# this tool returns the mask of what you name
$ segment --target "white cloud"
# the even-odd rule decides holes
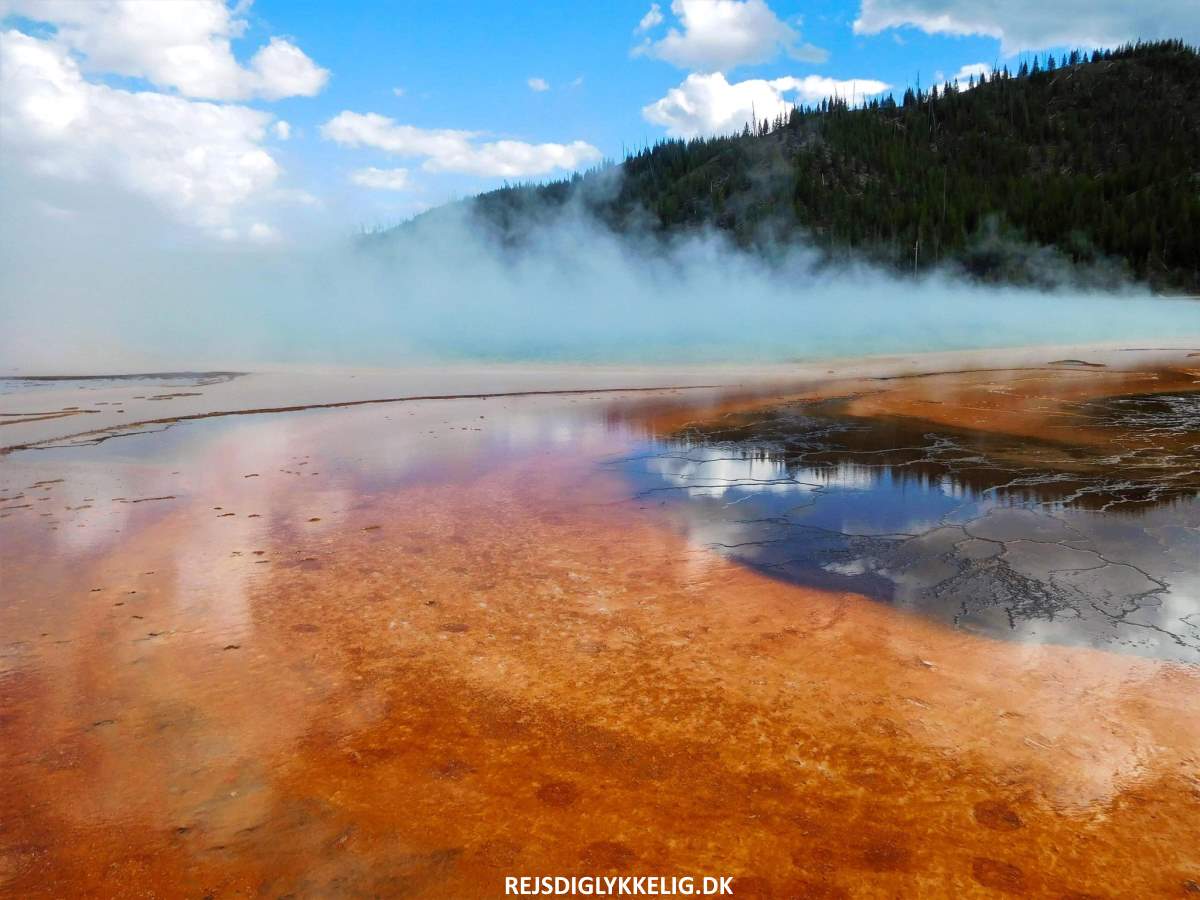
[[[1195,0],[1150,0],[1136,4],[1125,0],[1004,0],[864,0],[854,27],[855,34],[874,34],[894,27],[913,26],[926,32],[956,35],[984,35],[1000,39],[1005,54],[1057,46],[1110,46],[1137,39],[1180,38],[1194,42],[1200,39],[1200,11]]]
[[[238,232],[239,211],[246,203],[266,197],[280,173],[277,163],[263,147],[272,118],[271,114],[241,106],[200,102],[154,92],[122,90],[84,80],[76,62],[60,42],[38,39],[14,30],[0,33],[0,138],[5,148],[6,163],[30,176],[52,179],[54,183],[115,187],[152,202],[178,220],[217,233]]]
[[[980,76],[985,74],[990,75],[992,71],[992,65],[982,62],[963,65],[954,75],[947,79],[942,78],[939,72],[938,81],[939,90],[943,89],[950,83],[957,82],[959,90],[966,90],[973,86],[972,79],[974,79],[974,84],[978,83]]]
[[[727,71],[738,66],[770,62],[783,52],[795,59],[823,63],[829,54],[809,44],[800,45],[797,31],[778,18],[763,0],[672,0],[671,9],[683,30],[672,27],[661,39],[654,41],[648,37],[632,52],[662,59],[684,69],[706,72]],[[655,4],[638,25],[638,31],[655,28],[662,20],[661,10]]]
[[[265,223],[259,222],[255,222],[249,229],[248,236],[250,240],[256,243],[266,244],[279,242],[280,237],[278,231],[273,227]]]
[[[369,167],[352,172],[349,179],[357,185],[373,189],[397,191],[405,190],[410,187],[408,170],[403,168],[385,169]]]
[[[981,75],[990,74],[992,70],[992,66],[983,62],[976,62],[978,63],[967,64],[961,67],[955,75],[954,78],[961,81],[967,81],[971,76],[977,80]]]
[[[427,170],[464,173],[485,176],[519,177],[543,175],[556,170],[574,170],[599,160],[602,156],[596,148],[582,141],[575,141],[569,144],[548,143],[533,144],[517,141],[504,140],[463,147],[459,153],[427,160],[423,165]]]
[[[722,73],[693,74],[659,100],[642,108],[643,116],[647,121],[665,127],[669,135],[686,138],[737,131],[755,118],[772,120],[781,113],[786,115],[795,103],[810,103],[836,96],[852,102],[887,90],[889,85],[876,80],[860,79],[841,81],[819,76],[808,76],[804,78],[786,77],[770,80],[753,79],[730,84]]]
[[[405,88],[398,86],[392,88],[392,92],[394,96],[398,97],[402,97],[406,94]]]
[[[443,129],[424,129],[396,123],[393,119],[376,113],[362,114],[345,110],[321,126],[322,137],[344,146],[357,147],[372,147],[400,156],[437,156],[452,153],[477,136],[477,132]]]
[[[274,123],[273,127],[274,135],[280,140],[285,141],[291,138],[291,126],[287,121],[279,120]]]
[[[634,33],[639,33],[649,31],[661,24],[664,20],[660,5],[657,3],[652,3],[648,11],[639,22]]]
[[[298,47],[283,39],[273,36],[267,45],[255,53],[251,60],[251,71],[243,74],[243,96],[259,96],[270,100],[296,96],[313,96],[320,92],[328,79],[328,71],[317,66]]]
[[[535,92],[544,92],[550,90],[550,85],[545,79],[538,77],[532,77],[527,80],[527,84],[530,89]]]
[[[424,129],[398,123],[380,114],[343,111],[322,126],[322,136],[343,146],[376,148],[400,157],[424,158],[423,169],[433,172],[453,172],[477,175],[515,177],[542,175],[558,169],[571,170],[599,160],[602,156],[596,148],[582,141],[564,145],[555,143],[533,144],[510,140],[479,142],[480,133],[460,130]]]
[[[955,73],[948,77],[940,69],[934,73],[934,87],[940,92],[944,91],[952,84],[957,84],[958,91],[966,91],[977,85],[980,76],[986,74],[990,75],[993,70],[992,66],[983,62],[979,62],[964,65]]]
[[[231,10],[223,0],[190,0],[183,2],[151,0],[0,0],[0,15],[15,14],[56,27],[51,41],[82,55],[87,70],[144,78],[159,87],[175,89],[183,96],[219,100],[232,100],[260,97],[268,99],[316,95],[326,83],[329,75],[291,42],[274,36],[250,58],[248,67],[240,65],[232,53],[231,40],[243,34],[247,23],[236,14],[250,5],[246,2]]]

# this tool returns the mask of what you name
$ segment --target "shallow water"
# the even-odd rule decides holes
[[[757,571],[815,588],[856,591],[988,636],[1102,647],[1196,663],[1200,656],[1200,392],[1122,397],[1076,405],[1090,427],[1109,430],[1102,443],[1063,443],[932,425],[908,419],[858,418],[844,414],[844,404],[825,400],[774,407],[689,428],[646,444],[619,467],[638,483],[640,499],[665,502],[695,540]]]
[[[0,896],[498,896],[508,874],[732,874],[736,896],[1172,896],[1198,883],[1200,721],[1193,715],[1200,678],[1186,626],[1198,577],[1188,372],[1036,370],[700,390],[420,401],[166,422],[0,456]],[[1174,399],[1136,400],[1152,384]],[[1110,630],[1094,607],[1121,611]]]
[[[84,375],[80,376],[64,375],[34,376],[0,376],[0,395],[71,389],[83,391],[90,390],[101,390],[131,385],[146,389],[176,389],[202,387],[231,381],[243,373],[213,371],[209,372],[173,372],[118,375]],[[157,398],[168,395],[149,393],[138,395],[136,399]],[[192,394],[178,393],[169,396],[196,396]]]

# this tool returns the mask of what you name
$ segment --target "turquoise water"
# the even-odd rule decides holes
[[[829,269],[803,248],[770,262],[729,247],[718,236],[699,236],[649,250],[641,243],[577,225],[545,230],[519,253],[497,247],[465,228],[367,248],[339,245],[254,251],[163,251],[127,259],[113,255],[24,262],[0,295],[0,356],[6,371],[71,372],[245,368],[264,363],[318,363],[383,366],[442,359],[620,362],[695,361],[758,362],[930,351],[1096,342],[1200,341],[1200,300],[1156,298],[1137,286],[1114,283],[1110,293],[981,286],[943,274],[914,279],[863,266]]]

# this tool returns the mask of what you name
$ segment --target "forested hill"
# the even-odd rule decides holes
[[[1038,281],[1048,256],[1105,279],[1131,276],[1168,290],[1200,293],[1200,54],[1180,41],[1169,41],[1039,59],[1012,72],[1005,69],[972,83],[918,90],[851,108],[841,99],[793,110],[789,116],[748,126],[741,135],[660,143],[625,159],[617,178],[611,165],[553,184],[506,187],[467,201],[482,220],[516,241],[529,224],[575,198],[615,231],[645,227],[665,233],[711,224],[730,233],[741,246],[778,246],[778,241],[807,240],[833,257],[864,256],[908,271],[949,264],[991,281]]]

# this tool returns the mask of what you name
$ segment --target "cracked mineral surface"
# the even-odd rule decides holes
[[[1178,388],[1195,380],[1189,372],[1152,373],[1166,390],[1081,400],[1057,397],[1053,378],[980,379],[977,389],[1009,398],[1003,416],[1026,407],[1026,418],[1042,418],[1044,430],[1027,421],[1017,433],[917,417],[901,391],[893,398],[868,395],[882,409],[855,415],[856,396],[804,399],[724,413],[709,421],[693,422],[646,443],[619,464],[639,484],[638,499],[665,502],[694,540],[760,572],[813,587],[856,591],[974,632],[1026,641],[1087,645],[1195,663],[1200,657],[1200,390]],[[1103,379],[1091,378],[1097,391],[1112,390]],[[889,401],[904,407],[902,416],[886,408]]]

